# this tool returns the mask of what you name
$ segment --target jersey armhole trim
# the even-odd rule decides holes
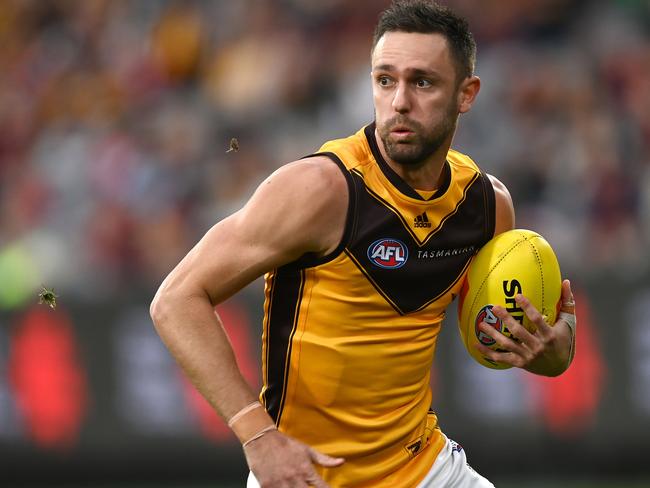
[[[355,185],[351,175],[346,167],[339,157],[334,152],[319,152],[303,157],[302,159],[319,156],[325,156],[334,162],[342,172],[346,180],[348,191],[348,206],[346,214],[345,226],[342,237],[338,245],[332,252],[320,257],[316,257],[314,253],[307,253],[296,260],[293,264],[301,269],[313,267],[321,265],[331,261],[342,253],[351,240],[353,234],[354,224],[354,219],[356,208],[356,194]]]
[[[481,171],[481,178],[483,186],[483,190],[485,206],[485,244],[494,237],[494,234],[496,226],[496,200],[494,188],[487,174],[483,171]]]

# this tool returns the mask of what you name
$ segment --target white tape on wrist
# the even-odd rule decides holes
[[[270,431],[277,430],[277,428],[275,425],[271,425],[261,430],[246,441],[242,443],[242,448],[244,448],[254,441],[260,438]]]

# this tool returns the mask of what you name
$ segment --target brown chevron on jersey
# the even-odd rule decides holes
[[[458,210],[465,200],[467,196],[467,192],[472,185],[477,181],[480,176],[481,175],[477,173],[465,186],[461,197],[452,211],[444,216],[436,227],[431,230],[424,239],[418,238],[417,234],[413,231],[409,222],[400,212],[399,210],[367,186],[365,186],[366,191],[375,199],[394,213],[402,222],[406,230],[410,233],[413,238],[420,246],[424,245],[437,233],[442,229],[446,220],[458,212]],[[350,171],[363,179],[363,174],[356,170]]]

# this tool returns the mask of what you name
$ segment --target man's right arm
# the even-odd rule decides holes
[[[226,421],[257,399],[240,373],[229,341],[213,308],[265,272],[292,261],[309,252],[324,255],[336,248],[343,234],[347,209],[347,184],[341,171],[330,161],[323,158],[314,158],[286,165],[263,182],[244,208],[215,225],[181,261],[162,283],[151,305],[151,314],[157,331],[171,353],[196,387]],[[294,486],[295,481],[313,478],[313,461],[335,466],[341,464],[279,433],[272,432],[250,444],[245,451],[249,465],[262,485]],[[262,419],[258,411],[256,421],[273,425],[272,418]],[[312,484],[323,486],[314,478]]]

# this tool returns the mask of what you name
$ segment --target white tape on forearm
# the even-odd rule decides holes
[[[575,337],[576,327],[576,318],[575,314],[573,314],[565,312],[560,312],[558,318],[565,321],[569,327],[571,331],[573,337]]]
[[[256,408],[262,408],[260,401],[255,401],[250,404],[245,406],[228,420],[227,425],[231,428],[236,421],[252,410]]]
[[[577,322],[575,314],[564,312],[560,312],[558,316],[559,320],[564,320],[567,324],[570,330],[571,334],[571,343],[568,364],[571,363],[575,354],[576,346],[576,326]]]

